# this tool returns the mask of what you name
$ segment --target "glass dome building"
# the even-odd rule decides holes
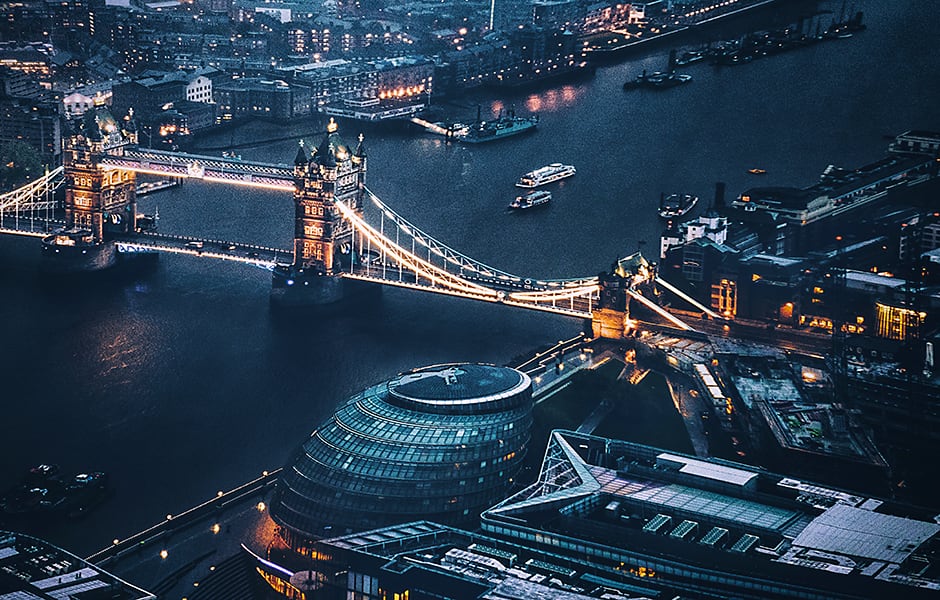
[[[510,368],[478,364],[451,364],[419,368],[360,392],[345,402],[304,442],[280,476],[270,511],[286,542],[297,549],[308,540],[421,519],[452,525],[472,524],[482,511],[504,498],[521,465],[529,443],[532,414],[532,383],[526,374]]]

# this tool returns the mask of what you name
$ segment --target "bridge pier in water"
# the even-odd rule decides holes
[[[352,270],[361,260],[355,242],[354,228],[335,205],[341,203],[361,218],[366,188],[367,157],[361,133],[354,151],[339,136],[337,124],[331,118],[326,135],[308,156],[301,142],[294,161],[294,185],[295,221],[292,265],[274,267],[271,296],[273,304],[284,307],[331,305],[378,288],[375,284],[340,277],[342,272]]]
[[[130,170],[103,167],[99,161],[107,153],[120,154],[125,147],[137,144],[136,134],[131,121],[118,122],[105,107],[99,106],[87,112],[76,133],[64,140],[65,212],[65,226],[42,240],[43,264],[46,269],[55,272],[80,272],[97,271],[114,266],[118,260],[116,244],[108,239],[108,235],[132,232],[136,229],[136,173]]]
[[[593,309],[591,314],[592,332],[595,338],[621,339],[629,334],[632,327],[630,316],[630,300],[634,299],[650,305],[650,301],[643,298],[642,293],[643,287],[652,292],[650,283],[656,279],[654,267],[638,252],[613,262],[609,273],[602,273],[598,276],[599,296],[597,307]]]
[[[624,337],[629,327],[629,314],[627,296],[628,283],[624,277],[614,272],[599,275],[600,296],[598,306],[592,311],[591,319],[593,338],[620,339]]]

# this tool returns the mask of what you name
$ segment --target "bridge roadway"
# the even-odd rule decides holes
[[[344,277],[386,285],[431,292],[494,303],[498,303],[580,318],[590,318],[597,303],[597,298],[578,296],[564,296],[565,288],[558,288],[560,297],[537,300],[511,297],[515,293],[525,293],[532,290],[532,286],[523,280],[505,279],[497,279],[465,273],[459,277],[464,280],[484,286],[496,294],[490,294],[456,290],[441,286],[435,286],[421,275],[406,269],[399,269],[398,263],[373,263],[340,274]]]
[[[155,251],[182,254],[232,261],[271,269],[280,261],[287,263],[292,262],[292,251],[265,246],[217,240],[210,240],[150,232],[141,232],[133,234],[122,234],[109,236],[109,239],[117,243],[119,251],[126,253],[145,251]]]
[[[210,156],[140,149],[126,149],[120,154],[110,154],[101,158],[100,163],[104,168],[118,168],[145,174],[160,175],[183,178],[193,178],[224,183],[293,192],[295,188],[293,167],[285,164],[271,164]]]
[[[638,328],[667,334],[671,336],[704,341],[722,339],[750,342],[764,346],[769,346],[802,355],[821,359],[830,354],[832,349],[832,336],[827,333],[767,323],[737,319],[703,319],[688,311],[669,308],[669,312],[682,319],[692,327],[692,331],[680,329],[667,324],[640,320],[636,320]]]
[[[7,234],[34,237],[45,237],[66,224],[62,219],[51,219],[28,217],[23,217],[17,218],[14,216],[4,215],[0,214],[0,234]]]
[[[521,279],[496,280],[478,275],[462,274],[462,279],[483,285],[497,293],[489,294],[465,292],[434,285],[424,277],[404,268],[400,269],[397,263],[373,263],[350,270],[339,272],[339,276],[386,285],[401,287],[484,301],[500,303],[581,318],[589,318],[596,299],[577,296],[540,300],[520,300],[509,297],[511,293],[531,291],[532,285]],[[279,264],[289,264],[293,256],[290,250],[218,240],[211,240],[147,232],[143,233],[116,235],[109,238],[116,242],[121,252],[149,251],[166,252],[239,262],[269,269]],[[563,294],[566,288],[561,287],[558,291]]]

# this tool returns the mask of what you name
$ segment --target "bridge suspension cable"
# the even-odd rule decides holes
[[[378,249],[397,263],[415,273],[416,277],[424,277],[433,283],[462,293],[493,298],[497,297],[497,292],[486,287],[460,278],[442,268],[438,267],[392,243],[381,233],[369,225],[357,214],[343,202],[337,202],[333,204],[339,209],[343,217],[347,219],[360,234],[365,236],[369,244],[375,244]]]
[[[15,211],[19,212],[31,210],[39,210],[55,207],[55,200],[52,195],[64,182],[64,167],[60,166],[51,171],[47,171],[43,176],[16,189],[0,195],[0,211]]]
[[[527,289],[533,289],[564,286],[583,287],[597,284],[597,277],[577,278],[567,279],[533,280],[521,277],[490,266],[456,251],[420,229],[389,207],[375,194],[370,190],[366,189],[372,202],[381,212],[383,220],[387,218],[403,233],[428,250],[429,256],[433,254],[448,263],[458,268],[461,275],[467,275],[464,271],[469,272],[469,276],[476,278],[491,279],[507,282],[523,283]],[[384,235],[384,222],[382,229]]]
[[[382,216],[378,227],[369,224],[344,202],[334,203],[342,217],[351,225],[351,247],[357,247],[360,261],[350,260],[349,269],[344,276],[517,306],[579,317],[589,316],[599,297],[597,278],[587,278],[541,281],[526,279],[486,265],[458,252],[423,232],[383,203],[375,194],[369,192],[370,197]]]
[[[55,223],[56,191],[65,181],[64,168],[61,166],[46,172],[43,176],[14,190],[0,195],[0,231],[12,234],[39,237],[48,235],[49,226]]]

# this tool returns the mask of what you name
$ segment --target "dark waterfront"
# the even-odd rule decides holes
[[[110,473],[116,494],[83,521],[44,526],[40,535],[84,555],[285,462],[291,449],[348,394],[413,366],[453,361],[508,362],[512,357],[577,333],[583,325],[577,320],[388,288],[380,301],[339,317],[274,317],[267,306],[271,274],[261,269],[168,254],[152,272],[115,280],[47,283],[37,274],[38,241],[0,238],[0,316],[4,324],[0,366],[7,417],[0,426],[0,487],[7,488],[33,463],[56,462],[67,472],[102,470]],[[622,83],[643,70],[664,69],[668,46],[598,70],[595,79],[510,97],[494,93],[461,100],[464,115],[474,114],[476,103],[540,114],[538,133],[490,145],[452,146],[426,133],[366,129],[370,187],[390,206],[429,233],[474,258],[522,276],[553,278],[595,274],[646,240],[645,253],[655,257],[661,225],[655,212],[660,192],[694,193],[710,200],[716,181],[726,181],[729,197],[752,185],[807,185],[831,162],[851,168],[882,157],[888,136],[911,128],[939,130],[940,58],[934,48],[940,5],[926,2],[888,3],[856,2],[870,28],[850,39],[821,44],[738,67],[715,68],[702,64],[682,68],[696,78],[690,85],[667,91],[622,91]],[[140,200],[144,212],[159,204],[162,232],[290,246],[292,208],[289,195],[189,184]],[[509,215],[504,208],[516,193],[513,182],[521,173],[553,161],[574,164],[579,175],[555,186],[553,203],[544,210]],[[245,159],[288,163],[294,158],[295,140],[240,150]],[[715,36],[755,25],[762,28],[795,20],[795,13],[774,9],[715,30]],[[209,146],[273,135],[274,126],[258,123],[203,141]],[[359,129],[345,122],[340,131],[352,142]],[[769,171],[760,181],[745,171],[755,166]],[[295,125],[298,132],[313,129],[310,122]],[[822,3],[837,12],[841,3]]]

